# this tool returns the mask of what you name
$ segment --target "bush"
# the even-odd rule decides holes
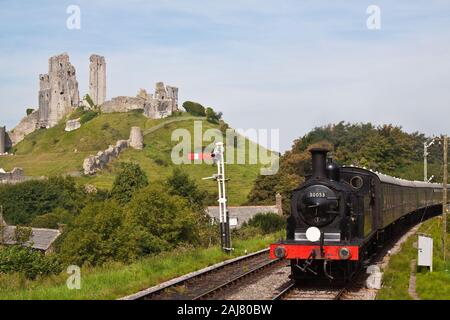
[[[68,212],[66,209],[56,208],[53,212],[39,216],[35,217],[31,223],[31,226],[37,228],[41,228],[58,229],[60,224],[67,224],[73,219],[73,215]]]
[[[64,263],[82,265],[87,262],[92,265],[101,264],[109,260],[117,259],[119,248],[126,245],[126,241],[122,241],[118,234],[124,218],[123,209],[114,201],[107,201],[103,202],[94,202],[87,205],[81,212],[79,216],[75,218],[73,222],[68,225],[65,232],[60,238],[59,256]]]
[[[218,124],[222,116],[222,113],[217,113],[210,107],[209,106],[206,110],[206,117],[209,122]]]
[[[102,124],[101,129],[102,130],[106,130],[110,128],[110,124],[107,122],[106,122]]]
[[[26,115],[28,116],[34,112],[34,109],[32,108],[27,108],[26,111]]]
[[[60,251],[61,260],[66,263],[81,265],[87,263],[91,265],[101,264],[111,260],[129,262],[140,257],[174,248],[183,244],[199,244],[202,236],[207,234],[203,218],[191,210],[188,202],[183,198],[169,194],[159,186],[150,186],[137,191],[129,204],[123,207],[114,200],[110,200],[103,202],[93,203],[85,207],[77,218],[67,227],[67,231],[61,237],[63,238]]]
[[[5,220],[10,224],[29,224],[35,217],[49,213],[58,208],[64,209],[74,214],[78,213],[84,205],[86,199],[86,195],[82,189],[76,185],[72,177],[53,177],[46,180],[33,180],[11,185],[0,185],[0,202],[3,206]]]
[[[82,114],[80,118],[80,124],[84,124],[98,116],[99,113],[95,111],[89,110]]]
[[[165,160],[161,158],[157,157],[154,160],[155,163],[160,166],[168,167],[168,162]]]
[[[120,204],[124,204],[130,201],[134,192],[148,185],[148,180],[145,172],[141,168],[139,164],[129,163],[121,163],[121,171],[117,175],[114,181],[111,193],[112,198],[116,199]]]
[[[248,226],[259,228],[262,232],[266,234],[271,233],[282,230],[286,227],[286,219],[278,214],[272,213],[258,213],[247,222]]]
[[[47,256],[40,253],[29,248],[20,246],[9,246],[7,247],[0,247],[0,273],[15,273],[17,272],[23,274],[30,279],[34,279],[38,276],[60,273],[62,269],[55,256],[51,255]]]
[[[175,168],[171,176],[167,179],[167,184],[170,194],[180,196],[188,200],[191,207],[196,210],[200,210],[204,209],[204,204],[207,197],[207,193],[199,190],[197,185],[194,180],[189,178],[188,174],[184,173],[180,168]]]
[[[88,104],[91,109],[92,107],[92,109],[96,107],[92,99],[89,94],[86,94],[84,97],[84,98]]]
[[[122,239],[126,239],[129,246],[128,252],[123,252],[121,256],[131,259],[151,253],[155,253],[174,248],[179,245],[186,243],[195,245],[200,243],[200,231],[203,219],[197,213],[193,212],[187,200],[179,196],[169,194],[159,186],[150,186],[139,191],[133,198],[126,210],[126,217],[121,236]]]
[[[205,108],[200,104],[195,102],[187,101],[183,103],[183,107],[186,111],[192,115],[197,116],[206,116]]]

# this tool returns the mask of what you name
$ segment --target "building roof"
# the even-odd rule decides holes
[[[24,244],[27,246],[31,246],[31,248],[45,251],[49,249],[53,242],[59,237],[61,233],[59,230],[51,229],[36,228],[32,228],[32,234],[29,241]],[[3,230],[3,244],[9,245],[13,245],[18,243],[14,240],[15,231],[17,226],[5,226]]]
[[[227,207],[229,214],[230,218],[238,218],[238,224],[239,226],[251,219],[254,216],[259,213],[279,213],[278,208],[275,204],[271,206],[229,206]],[[218,220],[219,220],[219,206],[210,206],[206,209],[209,216]]]

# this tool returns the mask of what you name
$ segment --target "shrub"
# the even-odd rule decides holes
[[[46,180],[33,180],[11,185],[0,185],[0,202],[3,206],[5,220],[11,224],[29,224],[35,217],[52,212],[55,208],[62,208],[74,214],[78,213],[84,205],[86,199],[86,195],[82,189],[76,185],[72,177],[53,177]]]
[[[126,210],[126,217],[123,229],[119,237],[126,240],[129,247],[128,252],[122,252],[121,256],[128,260],[151,253],[155,253],[174,248],[182,243],[199,244],[200,240],[200,230],[203,221],[199,215],[192,211],[187,200],[179,196],[168,194],[165,190],[160,187],[155,185],[140,190],[133,198]]]
[[[88,104],[90,108],[94,108],[96,107],[92,99],[89,94],[86,94],[84,97],[84,98]]]
[[[23,274],[29,279],[33,279],[41,275],[57,274],[61,272],[61,266],[53,255],[46,256],[30,248],[19,246],[10,246],[6,247],[0,247],[0,273],[15,273],[17,272]]]
[[[170,194],[180,196],[188,200],[191,207],[196,210],[202,210],[204,207],[204,202],[207,197],[207,193],[199,190],[197,185],[194,180],[189,178],[188,174],[184,173],[180,168],[175,168],[171,176],[167,179],[167,184]]]
[[[286,225],[286,219],[283,217],[274,213],[258,213],[247,222],[248,226],[259,228],[262,232],[266,234],[275,232],[284,229]]]
[[[27,108],[26,111],[26,115],[28,116],[34,112],[34,109],[32,108]]]
[[[200,104],[195,102],[187,101],[183,103],[183,107],[186,111],[192,115],[197,116],[206,116],[205,108]]]
[[[154,160],[154,162],[160,166],[168,167],[168,165],[167,161],[161,158],[157,157]]]
[[[98,116],[99,113],[95,111],[89,110],[82,114],[80,118],[80,124],[84,124]]]
[[[196,245],[200,243],[201,236],[208,234],[202,231],[204,226],[202,217],[192,211],[186,199],[169,194],[159,186],[150,186],[137,191],[129,204],[123,207],[119,205],[117,201],[111,200],[89,204],[84,208],[79,216],[68,226],[66,231],[61,237],[63,238],[60,250],[61,260],[65,263],[81,265],[87,263],[91,265],[101,264],[111,260],[129,262],[140,257],[174,248],[183,244],[191,244]]]
[[[73,222],[68,225],[65,232],[60,238],[59,256],[64,263],[82,265],[88,263],[92,265],[101,264],[109,260],[117,259],[119,247],[126,246],[126,241],[123,241],[118,235],[119,229],[122,225],[124,216],[122,209],[115,201],[106,201],[104,202],[95,202],[88,204],[74,220]]]
[[[66,210],[61,208],[56,208],[53,212],[35,217],[31,223],[31,226],[37,228],[43,228],[58,229],[60,224],[68,224],[72,220],[73,216],[71,213]]]
[[[206,115],[207,121],[214,123],[219,123],[220,120],[222,116],[222,113],[217,113],[210,107],[209,106],[206,110]]]
[[[145,172],[141,168],[139,164],[131,163],[121,163],[121,170],[117,175],[114,181],[111,193],[112,198],[116,199],[119,203],[124,204],[130,201],[134,192],[148,185],[148,180]]]

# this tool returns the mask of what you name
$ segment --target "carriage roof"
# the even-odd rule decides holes
[[[438,188],[442,188],[442,184],[435,183],[431,183],[420,181],[412,181],[394,177],[387,175],[374,171],[364,168],[353,166],[343,166],[343,168],[347,168],[354,169],[366,172],[374,175],[379,178],[380,182],[385,183],[406,187],[427,188],[431,188],[435,189]],[[450,188],[450,185],[447,186]]]

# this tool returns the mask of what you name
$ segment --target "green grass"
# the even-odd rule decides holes
[[[270,243],[282,237],[282,232],[252,239],[235,241],[233,245],[235,249],[231,256],[224,253],[217,246],[203,249],[195,248],[182,248],[156,256],[145,258],[129,265],[118,263],[112,263],[99,267],[92,268],[86,267],[81,269],[81,290],[69,290],[66,285],[68,275],[63,272],[62,274],[33,281],[26,280],[18,275],[0,275],[0,300],[11,299],[40,299],[44,300],[75,299],[116,299],[142,290],[168,280],[231,258],[243,255],[246,251],[250,253],[267,247]]]
[[[23,168],[26,176],[37,177],[64,174],[74,175],[80,182],[93,184],[99,188],[108,189],[112,186],[115,176],[120,167],[119,162],[131,161],[138,162],[146,173],[151,183],[165,178],[171,174],[174,167],[170,157],[172,148],[179,142],[171,142],[172,132],[176,129],[186,129],[190,131],[193,138],[194,122],[186,113],[176,118],[186,121],[169,123],[175,118],[154,120],[146,118],[139,112],[102,114],[83,125],[80,129],[70,132],[64,132],[64,122],[50,129],[41,129],[29,135],[15,147],[15,156],[0,158],[0,167],[10,170],[15,167]],[[163,125],[163,127],[146,135],[144,139],[145,147],[143,151],[128,149],[102,171],[92,177],[83,177],[81,173],[84,158],[106,148],[120,139],[128,139],[131,126],[139,126],[144,131],[152,128],[158,125]],[[245,202],[255,180],[259,173],[260,165],[253,165],[248,160],[245,165],[231,164],[226,167],[227,174],[230,179],[229,186],[229,201],[231,205],[237,205]],[[214,166],[203,164],[182,165],[183,169],[196,180],[202,190],[215,192],[216,186],[213,181],[203,181],[202,178],[210,176],[217,171]],[[203,121],[203,131],[213,128],[218,128],[218,125]],[[246,155],[252,142],[246,140]]]
[[[418,233],[425,233],[433,236],[434,242],[434,250],[433,259],[434,269],[432,273],[424,269],[418,271],[416,275],[416,291],[420,299],[440,300],[441,299],[450,300],[450,250],[447,246],[447,262],[444,263],[442,252],[441,229],[442,231],[441,218],[437,217],[426,222],[419,228]],[[411,260],[417,259],[417,248],[413,245],[417,243],[417,235],[412,235],[402,246],[400,252],[392,257],[388,266],[387,270],[384,271],[383,280],[383,287],[377,295],[377,299],[384,300],[410,300],[411,298],[408,293]],[[450,236],[447,234],[447,244],[450,240]]]

